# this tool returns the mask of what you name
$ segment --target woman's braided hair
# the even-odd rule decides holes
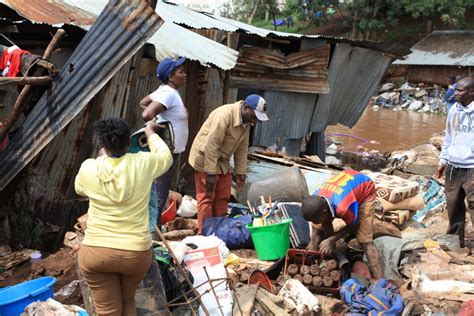
[[[96,135],[97,135],[102,146],[108,149],[112,150],[116,150],[121,149],[128,145],[129,140],[131,133],[130,127],[128,125],[124,120],[117,118],[108,118],[99,120],[94,123],[94,127]]]

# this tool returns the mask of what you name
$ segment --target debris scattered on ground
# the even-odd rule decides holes
[[[394,84],[384,84],[380,90],[378,95],[374,97],[372,101],[375,106],[381,106],[395,110],[406,109],[413,111],[425,113],[446,113],[446,106],[444,98],[446,93],[446,89],[435,85],[433,86],[417,85],[406,82],[400,88],[396,88]]]

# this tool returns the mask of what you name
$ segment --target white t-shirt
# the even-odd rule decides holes
[[[168,109],[157,115],[158,121],[170,121],[172,124],[175,137],[174,149],[174,153],[181,153],[185,151],[188,138],[188,112],[177,90],[165,84],[163,84],[149,96],[152,101],[158,102]]]

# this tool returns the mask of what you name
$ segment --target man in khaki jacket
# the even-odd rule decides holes
[[[228,203],[230,197],[232,177],[229,159],[234,155],[235,172],[237,176],[237,190],[241,190],[245,184],[247,171],[247,159],[250,127],[254,125],[257,120],[267,121],[266,108],[266,102],[260,95],[252,94],[242,101],[221,106],[213,111],[203,125],[195,138],[190,151],[189,163],[195,170],[196,194],[198,206],[198,213],[199,233],[202,233],[203,222],[205,218],[223,216],[227,213]]]

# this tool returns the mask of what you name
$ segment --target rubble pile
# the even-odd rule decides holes
[[[433,176],[435,173],[439,163],[441,148],[445,137],[435,134],[430,139],[429,143],[419,145],[407,150],[395,151],[389,154],[387,166],[382,171],[385,173],[398,175],[402,177],[409,177],[412,175],[416,175]]]
[[[301,202],[279,202],[268,196],[244,205],[236,203],[229,204],[229,216],[213,223],[212,233],[197,236],[196,202],[190,195],[183,198],[175,193],[171,194],[167,206],[179,210],[164,224],[162,237],[169,242],[154,240],[153,248],[156,261],[140,286],[136,296],[137,308],[144,314],[151,310],[150,298],[165,297],[167,302],[153,301],[153,308],[169,308],[175,314],[194,312],[204,316],[200,300],[211,315],[325,315],[351,313],[367,314],[380,311],[386,307],[390,315],[431,315],[437,313],[455,315],[463,309],[468,311],[473,307],[467,303],[474,300],[474,259],[469,248],[461,248],[458,236],[446,235],[447,217],[445,210],[446,201],[443,184],[428,175],[433,170],[419,165],[432,166],[439,156],[442,137],[436,136],[431,138],[431,144],[421,145],[407,151],[392,153],[389,165],[383,172],[363,170],[374,182],[376,191],[376,211],[373,226],[374,241],[383,262],[385,279],[373,280],[368,267],[364,261],[362,247],[354,237],[337,242],[332,256],[322,256],[320,252],[306,250],[310,235],[310,225],[300,218]],[[87,228],[87,215],[79,218],[74,231],[67,233],[64,239],[65,248],[43,259],[34,259],[38,251],[26,249],[14,252],[6,247],[0,248],[0,287],[43,276],[53,276],[57,278],[54,301],[30,306],[28,312],[43,309],[70,310],[82,307],[92,314],[94,310],[90,293],[83,279],[77,273],[74,255]],[[290,246],[279,259],[272,260],[262,259],[247,224],[263,230],[290,219],[288,241]],[[327,174],[324,179],[333,175],[323,164],[303,160],[280,159],[284,165],[293,164],[313,170],[323,167]],[[337,219],[333,221],[333,231],[338,232],[346,226],[344,221]],[[471,223],[467,227],[467,245],[474,245]],[[266,244],[276,242],[267,237]],[[185,274],[191,281],[191,285],[186,282]]]
[[[413,111],[424,113],[446,113],[446,105],[444,97],[447,91],[443,88],[435,85],[433,86],[417,85],[406,82],[399,88],[395,88],[394,83],[386,83],[381,87],[377,96],[373,97],[372,102],[374,106],[379,106],[389,108],[395,110],[406,109]]]

